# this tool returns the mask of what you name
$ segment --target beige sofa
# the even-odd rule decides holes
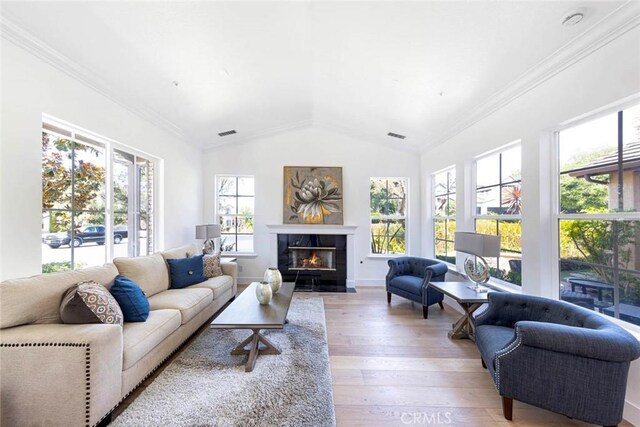
[[[186,246],[145,257],[115,259],[113,264],[67,272],[40,275],[5,281],[0,284],[0,426],[91,426],[99,422],[217,311],[237,293],[237,264],[222,262],[223,275],[184,289],[170,289],[168,268],[165,259],[186,257],[196,252],[195,246]],[[118,273],[128,277],[141,286],[149,300],[151,311],[146,322],[119,325],[97,324],[75,325],[61,324],[59,306],[64,293],[72,285],[85,280],[94,280],[109,288]]]

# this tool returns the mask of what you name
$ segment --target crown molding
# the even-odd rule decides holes
[[[224,141],[216,142],[203,142],[204,152],[210,152],[225,148],[230,145],[236,146],[253,141],[257,139],[265,138],[292,131],[310,127],[312,126],[312,121],[307,119],[299,121],[285,124],[269,128],[268,129],[247,134],[236,134],[232,136],[224,137]]]
[[[190,142],[182,128],[162,116],[145,105],[126,98],[120,95],[94,73],[66,56],[4,16],[0,16],[0,37],[28,52],[82,84],[152,124],[164,130],[186,142]]]
[[[630,0],[616,9],[534,66],[466,114],[460,114],[464,119],[449,123],[431,137],[421,151],[424,152],[445,142],[529,92],[566,69],[640,25],[640,1]]]

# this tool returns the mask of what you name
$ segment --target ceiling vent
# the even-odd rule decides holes
[[[227,131],[219,133],[217,134],[221,137],[223,137],[235,134],[237,133],[236,130],[230,130],[228,131]]]
[[[406,137],[405,135],[397,134],[398,133],[389,132],[387,135],[391,137],[397,138],[400,139],[405,139]]]

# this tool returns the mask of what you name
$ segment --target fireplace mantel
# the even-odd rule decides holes
[[[267,226],[271,234],[325,234],[348,235],[354,235],[358,226],[342,225],[332,225],[310,224],[276,224]]]
[[[322,234],[343,235],[347,235],[347,276],[346,285],[350,288],[355,288],[355,272],[356,268],[355,245],[355,234],[358,226],[344,225],[300,224],[275,224],[271,225],[267,225],[270,235],[270,261],[272,266],[277,266],[277,246],[278,234]]]

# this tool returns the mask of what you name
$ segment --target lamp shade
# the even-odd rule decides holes
[[[498,257],[500,254],[500,236],[482,234],[470,232],[456,232],[454,249],[457,251],[473,255],[484,257]]]
[[[196,239],[208,239],[217,238],[221,236],[221,229],[220,225],[214,224],[209,224],[205,225],[196,225]]]

